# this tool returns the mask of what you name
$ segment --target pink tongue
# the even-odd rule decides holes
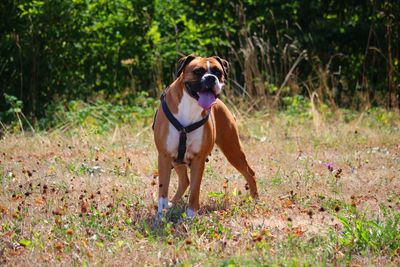
[[[207,92],[199,92],[198,95],[199,95],[198,104],[205,109],[209,110],[214,103],[216,99],[213,93],[209,91]]]

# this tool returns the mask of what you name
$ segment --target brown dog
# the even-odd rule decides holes
[[[252,197],[257,199],[258,195],[254,172],[248,164],[239,139],[238,130],[234,117],[224,104],[217,97],[220,93],[225,81],[228,67],[228,62],[218,57],[205,58],[192,56],[188,56],[179,60],[178,65],[177,79],[166,89],[161,98],[162,104],[158,110],[153,125],[155,142],[158,152],[159,192],[158,213],[160,217],[163,210],[180,200],[189,185],[190,189],[189,204],[186,212],[188,217],[193,217],[199,209],[199,197],[201,181],[207,157],[216,143],[232,165],[245,177]],[[170,204],[168,201],[168,191],[172,167],[176,171],[179,178],[178,189]],[[187,165],[190,169],[190,182],[187,172]]]

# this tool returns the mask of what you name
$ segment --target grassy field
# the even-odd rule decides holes
[[[227,266],[244,265],[309,266],[340,265],[363,266],[398,266],[400,262],[400,122],[398,115],[357,114],[345,123],[342,115],[335,119],[282,114],[255,114],[238,116],[242,140],[249,161],[256,171],[260,197],[258,201],[252,200],[246,191],[244,179],[229,165],[221,153],[216,148],[206,166],[201,192],[201,210],[194,220],[184,218],[185,202],[168,212],[162,222],[155,221],[157,185],[156,152],[150,127],[124,125],[104,134],[94,134],[91,128],[76,127],[65,132],[57,131],[44,133],[6,134],[0,142],[0,265],[12,266],[53,265],[196,265],[216,265]],[[174,173],[170,198],[177,187],[177,178]]]

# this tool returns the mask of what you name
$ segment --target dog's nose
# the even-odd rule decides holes
[[[205,88],[210,89],[213,87],[216,81],[216,77],[212,75],[208,76],[207,75],[204,79],[203,83]]]

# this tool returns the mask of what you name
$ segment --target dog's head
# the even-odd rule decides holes
[[[216,56],[206,58],[191,55],[181,58],[178,62],[178,66],[177,77],[181,79],[185,86],[188,93],[197,100],[199,105],[206,109],[210,109],[221,92],[222,88],[227,77],[227,73],[229,65],[227,61]]]

